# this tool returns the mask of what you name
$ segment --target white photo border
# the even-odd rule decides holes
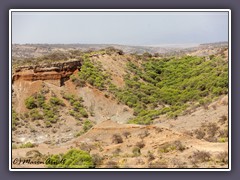
[[[10,9],[9,12],[9,171],[231,171],[231,9]],[[228,94],[228,128],[229,132],[228,151],[228,168],[184,168],[180,169],[170,168],[159,169],[143,168],[118,168],[120,169],[114,168],[102,168],[90,169],[92,168],[84,169],[78,169],[66,168],[62,169],[52,168],[12,168],[12,12],[228,12],[228,79],[229,83]]]

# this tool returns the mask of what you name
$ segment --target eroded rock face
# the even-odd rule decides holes
[[[72,75],[74,71],[79,70],[82,64],[82,60],[74,60],[72,61],[60,62],[56,63],[39,65],[33,66],[23,66],[16,68],[12,78],[12,83],[19,80],[26,81],[34,81],[38,80],[47,81],[55,85],[59,86],[63,85],[65,80],[69,79],[70,75]]]

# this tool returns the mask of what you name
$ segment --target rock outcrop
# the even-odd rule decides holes
[[[62,62],[47,64],[38,65],[34,66],[21,66],[15,69],[15,72],[13,73],[12,82],[13,83],[20,80],[25,81],[34,81],[38,80],[47,81],[53,84],[58,86],[62,86],[67,79],[75,72],[73,71],[79,70],[82,64],[82,60],[72,60],[70,61]]]

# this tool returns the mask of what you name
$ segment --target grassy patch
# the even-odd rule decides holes
[[[19,148],[32,148],[36,146],[30,142],[27,142],[27,143],[20,145]]]

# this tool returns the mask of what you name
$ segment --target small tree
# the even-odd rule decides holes
[[[93,127],[93,125],[91,121],[87,120],[85,120],[83,125],[83,129],[85,133],[86,132]]]

